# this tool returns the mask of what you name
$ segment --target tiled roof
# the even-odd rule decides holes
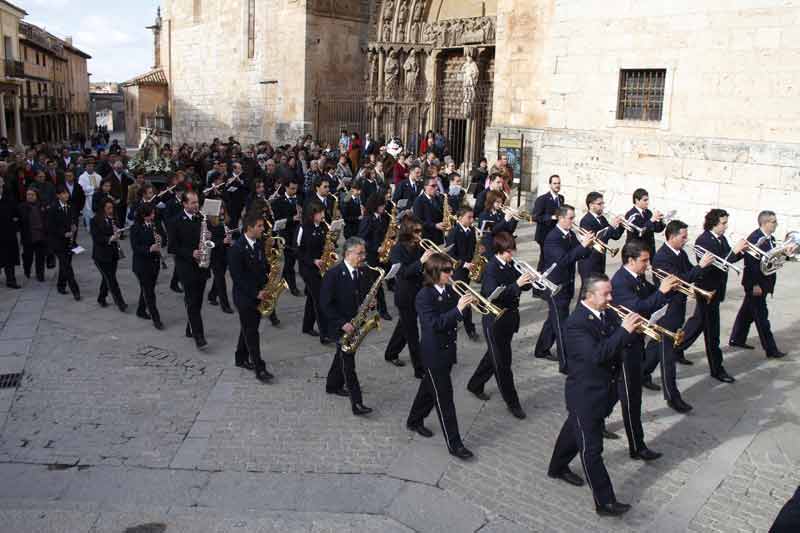
[[[133,78],[121,84],[122,86],[145,85],[167,85],[168,83],[163,71],[161,68],[157,68]]]

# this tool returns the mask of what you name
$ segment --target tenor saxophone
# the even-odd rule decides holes
[[[201,226],[200,237],[198,246],[198,250],[200,253],[200,259],[198,260],[199,268],[206,269],[210,266],[211,258],[211,250],[215,247],[215,243],[211,239],[211,235],[206,222],[206,215],[201,212]]]
[[[343,334],[340,341],[342,350],[348,353],[354,354],[368,334],[372,331],[380,328],[381,320],[379,314],[371,311],[375,304],[379,290],[385,276],[385,271],[377,267],[372,267],[367,265],[367,268],[377,272],[378,276],[376,280],[372,285],[368,293],[362,302],[355,316],[350,322],[354,328],[352,332]]]
[[[447,195],[443,195],[443,217],[442,222],[443,226],[442,230],[445,235],[452,229],[453,223],[456,217],[451,214],[449,199]]]
[[[283,263],[285,243],[285,239],[279,236],[271,236],[271,225],[269,225],[269,234],[264,239],[264,248],[265,256],[269,265],[269,270],[266,283],[264,289],[268,292],[268,297],[260,303],[258,309],[262,316],[267,316],[272,314],[277,306],[277,302],[284,290],[288,289],[288,284],[283,277]]]
[[[398,230],[397,223],[397,208],[396,206],[391,210],[389,223],[383,241],[378,249],[378,260],[380,264],[385,264],[389,262],[389,255],[396,242]]]
[[[481,242],[481,236],[476,229],[476,238],[474,255],[470,263],[471,267],[468,269],[470,282],[479,282],[481,279],[488,262],[487,258],[482,254],[485,250],[483,245]]]
[[[331,231],[331,227],[323,218],[322,223],[326,228],[326,233],[324,245],[321,257],[322,265],[320,269],[321,274],[323,274],[335,264],[338,260],[338,256],[336,252],[336,246],[339,236],[339,231]]]

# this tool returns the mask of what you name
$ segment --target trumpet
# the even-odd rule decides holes
[[[555,263],[544,273],[540,273],[527,262],[512,258],[512,263],[516,270],[522,274],[529,274],[533,279],[532,285],[539,290],[549,292],[551,296],[555,296],[560,291],[561,287],[548,279],[548,277],[557,265]]]
[[[422,239],[419,244],[422,249],[426,251],[431,250],[435,252],[446,256],[453,264],[454,268],[458,265],[458,262],[449,255],[446,250],[442,248],[429,239]]]
[[[465,282],[458,280],[451,280],[450,284],[456,294],[460,296],[471,295],[475,300],[469,305],[476,313],[486,316],[491,315],[498,319],[505,313],[505,310],[495,305]]]
[[[660,342],[663,337],[662,333],[656,328],[661,328],[649,323],[646,319],[642,318],[642,320],[636,324],[636,328],[635,331],[644,335],[655,341]],[[632,311],[626,307],[622,306],[615,306],[609,303],[608,307],[618,315],[620,319],[624,320]]]
[[[714,297],[716,291],[708,291],[700,288],[693,284],[678,278],[679,282],[680,282],[676,290],[690,298],[695,299],[697,295],[698,295],[705,299],[707,303],[710,303]],[[671,275],[670,273],[660,269],[651,268],[651,272],[654,279],[661,281]]]
[[[599,238],[599,233],[594,235],[591,245],[594,250],[599,253],[602,254],[608,253],[611,257],[615,257],[619,252],[620,248],[614,248],[603,242]],[[574,223],[573,222],[572,228],[581,238],[585,237],[592,232],[585,229]]]
[[[641,238],[646,230],[633,224],[632,220],[636,215],[632,215],[630,219],[626,219],[619,215],[620,220],[620,224],[629,232],[633,233],[637,233]],[[607,215],[615,219],[618,216],[610,213]]]
[[[503,205],[501,209],[504,214],[511,216],[514,220],[530,223],[534,221],[531,214],[524,211],[507,206]]]
[[[712,265],[723,272],[727,272],[732,269],[739,276],[742,272],[742,268],[730,262],[725,258],[720,257],[710,252],[701,246],[687,243],[686,248],[698,258],[703,257],[707,252],[714,257]]]

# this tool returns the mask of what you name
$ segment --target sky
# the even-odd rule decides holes
[[[72,36],[74,46],[92,56],[88,63],[91,84],[103,81],[118,82],[125,81],[150,69],[153,64],[153,33],[145,27],[153,24],[159,0],[29,0],[8,0],[29,13],[23,20],[41,27],[60,38]]]

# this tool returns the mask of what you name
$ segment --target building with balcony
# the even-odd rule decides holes
[[[21,80],[24,76],[24,66],[20,60],[19,25],[21,20],[27,13],[22,9],[4,0],[0,0],[0,39],[3,49],[2,75],[0,77],[0,107],[3,111],[0,115],[0,136],[8,139],[10,144],[19,145],[22,140],[21,115]],[[9,138],[9,130],[13,135]]]

